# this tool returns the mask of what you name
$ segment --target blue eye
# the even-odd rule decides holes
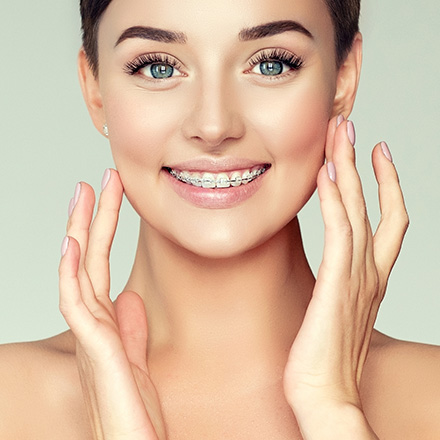
[[[152,65],[146,67],[140,70],[146,70],[145,74],[146,73],[149,72],[153,78],[158,79],[163,79],[172,77],[174,72],[174,67],[168,64],[150,64]]]
[[[250,68],[250,72],[267,77],[279,77],[284,76],[290,72],[297,71],[302,67],[303,63],[302,58],[286,50],[277,48],[275,49],[266,49],[252,57],[249,62]]]
[[[176,59],[165,54],[153,53],[149,53],[140,56],[125,65],[125,71],[130,75],[134,75],[138,74],[152,80],[164,80],[183,75],[181,71],[181,64]]]
[[[284,72],[283,71],[283,63],[279,61],[266,61],[259,64],[259,69],[262,75],[273,76],[279,75]]]

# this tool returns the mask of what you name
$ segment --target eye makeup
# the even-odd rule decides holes
[[[248,62],[249,69],[244,73],[254,73],[272,79],[285,77],[294,71],[298,71],[303,65],[303,59],[299,56],[287,50],[279,48],[263,49],[251,57]],[[131,76],[138,74],[141,70],[149,67],[151,71],[142,75],[148,79],[157,80],[169,79],[176,76],[183,76],[181,70],[183,66],[177,59],[167,54],[159,53],[147,53],[139,56],[125,64],[124,71]],[[155,72],[166,72],[166,74],[155,75]],[[257,72],[257,66],[260,66]]]
[[[248,62],[250,68],[247,72],[251,72],[256,66],[260,65],[260,71],[262,75],[275,77],[276,76],[281,76],[292,71],[298,71],[303,65],[303,59],[291,52],[284,49],[276,48],[271,49],[267,49],[259,52],[251,58]],[[288,70],[286,72],[283,67],[280,72],[278,68],[272,75],[265,75],[264,72],[268,70],[261,68],[263,64],[267,65],[268,64],[277,64],[287,66]]]
[[[147,53],[141,55],[137,57],[133,60],[125,64],[124,71],[130,75],[135,75],[142,69],[149,66],[153,65],[170,66],[174,70],[180,71],[182,64],[172,57],[166,54],[158,53]]]

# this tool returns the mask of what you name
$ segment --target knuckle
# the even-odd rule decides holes
[[[406,209],[403,216],[403,223],[405,231],[407,230],[410,224],[410,221],[408,213],[407,214]]]
[[[389,226],[393,225],[392,226],[394,231],[401,231],[404,235],[410,224],[410,220],[407,212],[405,208],[401,209],[390,209],[382,214],[381,223],[385,223]]]
[[[353,229],[351,224],[348,218],[341,218],[335,221],[336,220],[328,221],[324,220],[325,228],[326,232],[330,235],[338,237],[345,242],[353,242]]]
[[[118,213],[119,211],[119,204],[115,201],[113,197],[111,197],[107,194],[105,194],[106,196],[105,198],[103,193],[98,201],[97,211],[104,211],[110,213]]]
[[[352,240],[353,236],[353,229],[351,225],[347,220],[346,222],[342,222],[339,224],[338,224],[336,229],[337,229],[338,234],[345,238],[349,240]]]
[[[365,202],[366,201],[361,201],[363,202],[359,204],[358,209],[358,214],[360,218],[360,220],[364,223],[368,223],[369,221],[369,219],[367,209]]]
[[[380,297],[380,282],[379,275],[377,271],[372,269],[373,268],[364,267],[360,274],[358,276],[359,289],[366,295],[366,297],[370,298],[374,300]]]
[[[70,306],[65,300],[61,298],[59,304],[59,310],[63,317],[68,321],[72,313],[72,310]]]
[[[368,218],[366,202],[360,184],[347,198],[347,205],[349,210],[355,215],[363,219]]]
[[[58,268],[59,281],[60,285],[66,280],[68,279],[69,275],[69,271],[64,264],[61,263]]]
[[[400,212],[395,212],[392,219],[392,223],[397,227],[404,233],[405,233],[409,226],[410,220],[409,222],[409,217],[406,211],[407,210],[404,210]]]
[[[353,231],[352,226],[348,218],[340,216],[339,219],[332,219],[332,221],[326,221],[325,224],[326,229],[333,233],[334,233],[343,237],[351,238],[353,235]]]
[[[381,292],[379,280],[379,277],[376,275],[370,282],[370,290],[372,294],[373,299],[379,299],[381,296]]]

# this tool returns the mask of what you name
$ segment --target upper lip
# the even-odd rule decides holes
[[[195,172],[213,172],[211,173],[229,172],[237,170],[243,170],[250,169],[257,166],[264,166],[269,164],[266,162],[258,161],[241,158],[234,158],[230,157],[228,158],[199,158],[171,164],[165,166],[165,168],[170,168],[175,170]]]

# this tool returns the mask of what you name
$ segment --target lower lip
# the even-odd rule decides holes
[[[212,189],[200,187],[184,183],[171,176],[167,170],[163,169],[162,172],[168,180],[177,194],[183,199],[195,206],[208,209],[226,209],[236,206],[252,197],[258,191],[262,184],[265,176],[269,170],[268,170],[249,183],[235,187],[223,188],[212,188]]]

